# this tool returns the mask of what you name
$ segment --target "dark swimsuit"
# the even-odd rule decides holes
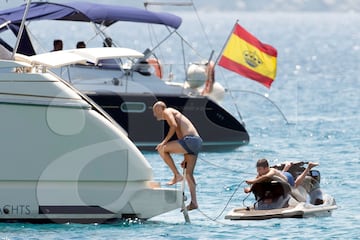
[[[287,179],[288,183],[292,186],[296,185],[295,184],[295,182],[293,177],[291,173],[289,172],[283,172],[283,174]]]
[[[188,135],[186,136],[185,136],[181,139],[178,140],[179,144],[186,150],[188,154],[197,155],[199,155],[198,154],[202,147],[202,142],[203,142],[200,136]]]

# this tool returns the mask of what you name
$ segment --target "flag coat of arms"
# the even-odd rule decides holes
[[[267,44],[262,43],[258,39],[248,32],[238,24],[236,23],[233,31],[228,40],[218,64],[219,65],[227,69],[258,82],[269,88],[273,82],[276,76],[277,58],[277,50],[273,47]]]

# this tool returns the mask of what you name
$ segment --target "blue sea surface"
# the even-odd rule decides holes
[[[221,104],[239,119],[238,112],[240,112],[251,138],[249,144],[232,151],[222,152],[201,152],[195,171],[199,209],[190,212],[191,224],[185,224],[182,213],[177,210],[156,217],[147,221],[129,220],[111,224],[98,225],[64,224],[59,225],[47,224],[42,225],[19,223],[0,224],[0,239],[12,240],[29,239],[198,239],[337,239],[354,239],[360,237],[360,184],[360,91],[360,15],[356,13],[288,13],[200,12],[200,16],[208,38],[204,38],[200,32],[195,32],[192,25],[199,20],[193,13],[181,12],[185,22],[179,31],[207,57],[212,49],[219,53],[236,19],[245,28],[263,41],[277,48],[278,52],[278,68],[277,77],[270,90],[255,82],[241,77],[220,67],[216,67],[216,79],[229,90]],[[254,198],[243,193],[244,181],[256,175],[255,163],[258,158],[267,158],[272,165],[286,161],[314,161],[320,164],[317,168],[322,174],[321,185],[324,192],[332,195],[336,200],[338,207],[330,217],[297,219],[274,219],[258,221],[230,221],[223,218],[231,208],[252,204]],[[156,152],[143,152],[153,168],[155,180],[159,181],[164,185],[171,177],[171,173]],[[76,28],[69,28],[67,33],[62,36],[65,42],[78,41],[71,38],[80,34]],[[122,39],[133,38],[135,33],[122,31]],[[140,45],[140,39],[130,39],[128,44]],[[43,36],[50,44],[54,36]],[[175,156],[177,165],[182,161],[181,156]],[[175,45],[171,51],[176,51]]]

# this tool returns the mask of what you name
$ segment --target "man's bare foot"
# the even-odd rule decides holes
[[[292,162],[286,162],[282,171],[285,172],[289,170],[293,164]]]
[[[167,185],[173,185],[177,183],[178,182],[182,181],[183,180],[183,176],[179,175],[176,175],[172,180],[167,183]]]
[[[189,205],[187,206],[187,210],[190,211],[198,208],[198,205],[194,203],[191,201]]]
[[[189,205],[186,207],[187,211],[190,211],[198,208],[198,205],[193,203],[192,200]],[[185,209],[181,209],[181,212],[185,211],[183,210]]]
[[[308,168],[311,169],[314,167],[320,165],[318,163],[310,162],[308,164]]]

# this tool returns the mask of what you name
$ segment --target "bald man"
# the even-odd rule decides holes
[[[161,143],[157,145],[156,149],[162,158],[172,171],[174,175],[173,179],[168,182],[169,186],[183,180],[183,176],[179,172],[170,154],[172,153],[179,154],[184,154],[184,160],[181,164],[182,168],[186,166],[186,180],[187,180],[191,197],[191,201],[187,208],[189,210],[197,209],[198,205],[196,197],[196,183],[193,174],[198,154],[202,146],[202,140],[196,129],[188,118],[175,109],[166,106],[165,102],[159,101],[153,105],[153,112],[154,116],[158,121],[165,120],[169,126],[169,131]],[[176,132],[178,140],[169,141]]]

